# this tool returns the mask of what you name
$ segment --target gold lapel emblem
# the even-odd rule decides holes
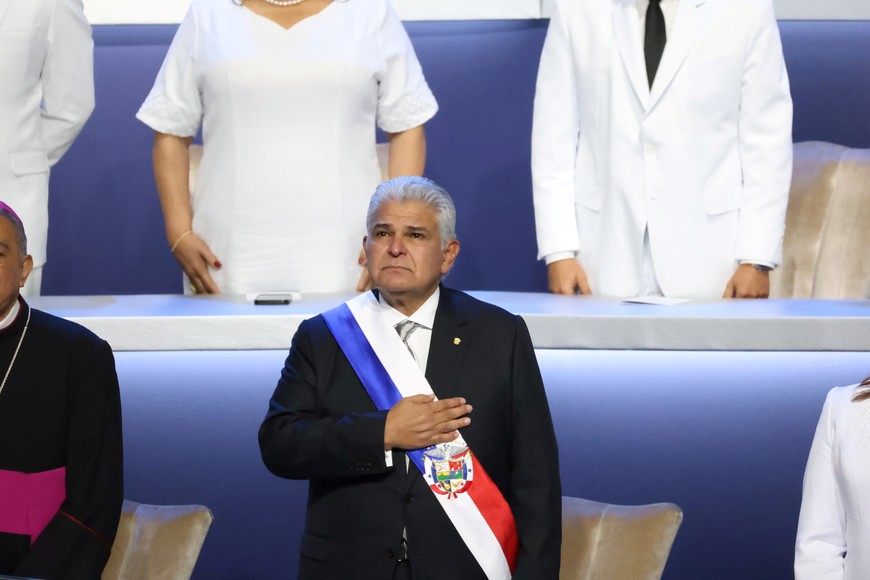
[[[457,337],[453,339],[453,343],[454,345],[458,345],[461,343],[461,339]]]

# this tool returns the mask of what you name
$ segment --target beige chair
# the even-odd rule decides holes
[[[678,506],[668,503],[633,506],[614,505],[577,498],[562,497],[562,526],[561,567],[560,580],[655,580],[661,578],[672,545],[683,518],[682,511]]]
[[[794,166],[783,247],[783,264],[771,274],[771,298],[804,298],[859,299],[870,298],[870,149],[851,149],[826,142],[802,142],[794,145]]]
[[[190,578],[209,528],[213,520],[213,515],[206,507],[197,505],[161,506],[140,504],[126,500],[123,505],[121,518],[110,558],[102,575],[102,580],[185,580]]]

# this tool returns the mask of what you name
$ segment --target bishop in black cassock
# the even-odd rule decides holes
[[[108,559],[118,523],[123,496],[122,438],[119,387],[110,345],[82,326],[31,308],[17,293],[29,272],[30,256],[26,255],[26,237],[16,213],[0,202],[0,573],[51,580],[59,578],[98,579]]]

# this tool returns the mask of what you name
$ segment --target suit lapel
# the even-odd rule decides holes
[[[458,378],[463,362],[468,343],[466,339],[468,335],[466,325],[467,319],[457,299],[457,295],[453,291],[442,286],[440,299],[435,318],[427,363],[426,377],[435,394],[440,399],[458,396]]]
[[[650,92],[646,73],[644,53],[642,41],[643,36],[640,26],[640,21],[635,0],[616,0],[612,15],[612,23],[614,36],[620,55],[621,60],[639,101],[645,107],[649,99]]]
[[[703,30],[707,14],[703,7],[707,0],[680,0],[677,11],[675,21],[671,26],[671,33],[669,37],[651,90],[647,111],[653,109],[671,83],[687,57],[691,48]]]

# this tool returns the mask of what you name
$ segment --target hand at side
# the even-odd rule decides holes
[[[753,264],[742,264],[738,268],[728,283],[722,298],[767,298],[770,290],[769,272],[757,270]]]
[[[576,259],[570,258],[553,262],[548,265],[548,287],[551,292],[557,294],[574,294],[577,290],[581,294],[592,294],[585,271]]]

